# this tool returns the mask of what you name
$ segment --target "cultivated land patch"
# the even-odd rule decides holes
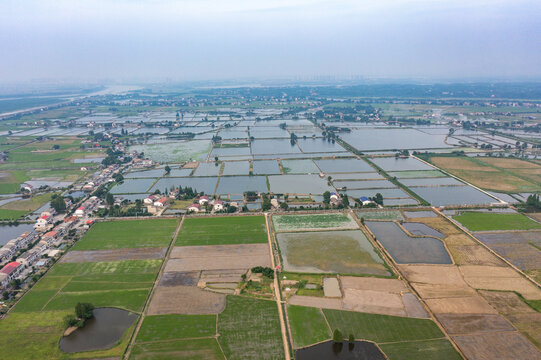
[[[293,348],[299,348],[311,345],[328,339],[331,337],[331,333],[321,310],[317,308],[291,305],[290,304],[287,308],[289,324],[291,329],[293,340]]]
[[[164,259],[167,249],[166,247],[159,247],[157,248],[143,248],[125,249],[103,250],[73,251],[68,252],[61,260],[62,263],[85,262],[115,261],[130,260]]]
[[[220,335],[218,339],[225,355],[229,359],[284,359],[284,351],[277,306],[275,301],[263,300],[234,296],[228,296],[226,309],[218,316],[218,332]]]
[[[449,334],[464,334],[484,332],[505,331],[513,331],[515,330],[511,324],[504,319],[501,315],[491,314],[439,314],[437,317]]]
[[[277,232],[300,231],[320,230],[324,229],[326,230],[337,229],[358,229],[358,226],[349,214],[337,213],[335,214],[319,214],[297,215],[277,215],[272,217],[274,228]]]
[[[288,271],[296,272],[329,273],[390,275],[382,260],[362,231],[354,230],[345,231],[329,231],[313,233],[281,233],[276,235],[282,256],[284,269]]]
[[[216,315],[189,315],[172,314],[168,315],[164,315],[146,316],[138,333],[136,343],[155,341],[172,340],[186,338],[195,338],[215,336],[216,332]]]
[[[125,220],[106,222],[99,222],[93,225],[83,238],[74,245],[73,250],[97,250],[148,247],[161,247],[168,246],[179,222],[179,219],[151,219],[147,220]]]
[[[155,360],[178,359],[185,359],[226,360],[216,339],[212,338],[204,338],[202,339],[194,339],[149,343],[135,344],[130,355],[130,359],[137,360],[146,360],[151,359]]]
[[[519,169],[522,169],[519,164],[525,162],[520,160],[504,159],[479,158],[455,157],[436,157],[430,157],[430,161],[437,166],[463,179],[476,186],[490,190],[505,192],[522,192],[539,190],[539,180],[532,177],[525,176]],[[513,169],[504,167],[509,165],[501,161],[517,161],[517,168]],[[533,166],[536,165],[532,163],[527,163]]]
[[[228,217],[188,218],[184,220],[183,225],[180,231],[175,244],[177,246],[210,245],[238,244],[267,243],[266,225],[264,216],[232,216]]]
[[[525,338],[517,332],[493,332],[482,334],[453,336],[453,338],[468,359],[494,359],[496,355],[500,359],[519,359],[529,360],[540,359],[541,355],[539,351]]]
[[[521,214],[496,213],[474,212],[465,212],[453,217],[457,221],[467,228],[472,231],[510,230],[520,230],[541,229],[541,224],[532,220]]]
[[[270,257],[268,244],[240,244],[237,245],[188,246],[174,247],[165,268],[165,272],[176,271],[184,272],[188,271],[205,270],[210,270],[249,269],[256,266],[270,266]]]
[[[380,210],[376,211],[357,211],[357,215],[360,219],[363,218],[366,220],[404,220],[404,216],[402,214],[399,210]]]
[[[529,281],[521,276],[521,275],[512,268],[506,267],[476,266],[473,265],[469,266],[460,266],[459,268],[466,282],[475,289],[490,290],[515,291],[519,293],[525,298],[529,300],[541,300],[541,291]]]
[[[179,314],[196,315],[207,314],[218,314],[224,310],[225,306],[225,295],[203,290],[195,286],[158,286],[155,291],[148,308],[147,315]]]

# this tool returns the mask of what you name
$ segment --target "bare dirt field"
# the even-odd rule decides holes
[[[381,278],[361,277],[345,276],[341,276],[340,281],[344,289],[348,288],[350,289],[379,291],[399,294],[399,293],[408,291],[406,287],[402,281],[397,279],[385,279]]]
[[[457,334],[463,334],[484,332],[503,331],[513,331],[515,330],[511,324],[504,319],[501,315],[489,314],[441,314],[437,315],[438,319],[449,333],[454,335]]]
[[[225,295],[199,289],[198,287],[192,286],[158,286],[151,300],[147,314],[150,315],[173,314],[218,314],[224,310],[226,300]]]
[[[526,215],[533,219],[538,221],[541,222],[541,213],[531,213]]]
[[[537,347],[541,349],[541,313],[537,312],[520,299],[517,294],[510,292],[484,291],[478,292],[495,308],[502,314],[521,332],[527,335],[527,336]]]
[[[496,310],[489,305],[489,303],[480,296],[476,295],[475,296],[446,298],[429,299],[425,299],[428,306],[434,313],[439,314],[497,314]]]
[[[201,272],[200,281],[205,282],[239,282],[242,280],[241,276],[247,272],[244,268],[240,270],[223,270],[219,271],[213,270],[205,270]]]
[[[423,299],[438,298],[463,297],[474,296],[476,295],[475,290],[468,286],[464,282],[464,285],[456,285],[434,284],[413,283],[411,284]]]
[[[169,260],[166,265],[165,271],[183,271],[206,270],[248,269],[257,266],[270,266],[270,260],[268,244],[241,244],[239,245],[222,245],[200,246],[192,246],[174,247]]]
[[[449,250],[455,261],[456,265],[478,265],[501,266],[507,266],[505,263],[487,250],[481,246],[477,245],[450,245]]]
[[[199,279],[200,273],[197,271],[193,272],[164,272],[159,282],[159,286],[176,286],[180,285],[185,286],[197,286]]]
[[[156,248],[136,248],[105,250],[74,251],[70,251],[66,255],[62,257],[61,262],[69,263],[84,262],[116,261],[131,260],[163,259],[168,248],[162,247],[158,247]]]
[[[400,294],[368,290],[358,290],[348,289],[344,291],[343,305],[343,309],[353,311],[401,316],[406,316],[407,314]]]
[[[519,273],[512,269],[507,267],[483,266],[468,265],[459,267],[460,271],[463,275],[466,282],[474,288],[484,290],[493,290],[516,291],[520,293],[525,298],[531,300],[541,300],[541,291],[529,281],[522,277]]]
[[[532,360],[537,360],[541,359],[541,353],[527,340],[523,336],[517,332],[493,332],[484,334],[452,336],[455,341],[468,359],[477,360],[511,359]]]
[[[464,246],[468,245],[473,246],[480,246],[476,242],[467,235],[465,234],[455,234],[447,236],[444,240],[444,242],[449,246],[454,246],[452,245],[460,246]]]
[[[333,309],[342,310],[342,303],[341,299],[327,298],[307,296],[302,296],[294,295],[289,299],[288,303],[293,305],[297,305],[311,307],[315,307],[327,309]]]
[[[490,245],[491,249],[502,256],[522,270],[533,270],[541,268],[541,251],[529,244],[494,244]]]
[[[455,285],[464,285],[464,281],[457,266],[451,265],[399,265],[399,266],[407,280],[411,282],[432,284]]]
[[[406,310],[406,312],[409,317],[424,318],[428,318],[430,317],[428,313],[415,294],[411,293],[403,293],[402,296],[402,301]]]

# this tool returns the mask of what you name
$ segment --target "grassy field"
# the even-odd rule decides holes
[[[190,338],[211,337],[216,335],[216,315],[187,315],[172,314],[166,315],[146,316],[137,337],[136,343],[153,341],[172,340],[186,338]]]
[[[130,360],[162,360],[173,359],[196,360],[204,359],[207,360],[226,360],[215,338],[206,338],[200,339],[181,340],[162,342],[138,344],[135,345],[130,355]]]
[[[74,245],[73,250],[93,250],[146,247],[159,247],[168,246],[175,231],[178,224],[178,219],[152,219],[150,220],[127,220],[107,222],[98,222],[87,232],[83,238]]]
[[[63,352],[58,348],[58,343],[64,331],[63,318],[66,314],[74,312],[71,308],[70,311],[56,311],[21,313],[10,313],[8,317],[0,320],[0,347],[2,350],[2,358],[21,359],[29,360],[90,358],[119,358],[123,353],[129,341],[130,336],[134,329],[134,326],[130,327],[124,334],[120,342],[112,348],[104,350],[69,354]]]
[[[506,159],[482,157],[478,158],[456,157],[440,157],[436,156],[429,159],[433,164],[477,186],[488,190],[506,192],[522,192],[537,191],[541,190],[541,178],[540,176],[541,166],[533,163],[517,159]]]
[[[273,216],[272,219],[274,227],[277,232],[281,232],[316,229],[328,229],[332,228],[337,229],[354,229],[358,228],[356,222],[349,216],[342,213],[337,213],[335,214],[293,215],[283,215]]]
[[[258,243],[264,243],[268,241],[266,231],[265,218],[262,216],[236,216],[232,217],[196,218],[189,218],[185,220],[176,241],[176,246],[208,245],[229,244]]]
[[[16,220],[26,215],[28,211],[18,210],[14,210],[0,209],[0,220]]]
[[[390,360],[415,360],[419,359],[428,360],[438,360],[442,359],[449,360],[461,360],[462,358],[449,341],[445,339],[434,339],[430,340],[415,342],[403,342],[384,344],[379,344],[380,347],[388,357]]]
[[[452,217],[471,231],[507,230],[518,230],[541,229],[541,224],[540,224],[521,214],[495,213],[471,212],[464,212],[457,216]]]
[[[0,194],[11,194],[16,192],[20,190],[21,183],[30,179],[27,175],[25,171],[0,171]]]
[[[444,336],[435,323],[431,320],[400,317],[394,316],[373,314],[336,310],[324,309],[323,312],[332,330],[336,329],[340,329],[343,334],[353,334],[356,339],[364,339],[380,343],[406,341],[414,341],[441,338]]]
[[[320,309],[300,306],[289,305],[287,310],[289,322],[293,339],[293,345],[295,348],[299,348],[330,339],[331,335],[330,330]]]
[[[363,218],[366,220],[404,220],[402,213],[398,210],[385,210],[383,211],[357,211],[357,215],[359,219]]]
[[[133,311],[140,311],[161,264],[161,260],[132,260],[128,261],[76,263],[58,263],[25,295],[11,312],[28,312],[71,309],[78,302],[92,302],[96,307],[103,306],[112,306],[127,309]]]
[[[0,207],[0,210],[12,210],[19,211],[32,212],[36,210],[49,201],[54,193],[46,193],[44,194],[37,195],[28,199],[24,199],[11,202],[4,205]]]
[[[284,359],[284,352],[277,307],[276,303],[273,301],[233,296],[227,296],[227,302],[225,310],[218,317],[218,332],[220,335],[218,339],[227,359],[233,360],[242,359]]]

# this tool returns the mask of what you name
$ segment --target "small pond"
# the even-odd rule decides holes
[[[297,360],[383,360],[387,358],[385,356],[381,351],[374,343],[363,341],[356,341],[353,343],[344,342],[340,343],[334,343],[332,340],[295,351],[295,356]]]
[[[406,264],[424,263],[425,264],[452,264],[451,260],[442,242],[433,238],[419,238],[409,237],[395,222],[382,222],[366,221],[365,224],[379,241],[396,261],[397,263]]]
[[[407,223],[402,223],[403,227],[413,235],[418,236],[431,236],[439,238],[443,238],[446,236],[445,235],[434,229],[422,223],[417,223],[409,222]]]
[[[113,308],[98,308],[93,311],[95,318],[88,320],[84,327],[76,330],[68,336],[61,339],[59,345],[61,350],[65,352],[70,353],[94,350],[100,350],[109,348],[113,346],[120,340],[127,329],[134,323],[138,316],[135,314],[124,310]]]

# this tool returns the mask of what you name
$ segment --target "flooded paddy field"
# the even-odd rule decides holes
[[[253,173],[257,175],[273,175],[280,174],[280,168],[278,162],[275,160],[260,160],[258,161],[253,161]]]
[[[298,138],[297,143],[301,149],[305,153],[331,152],[342,152],[346,153],[346,149],[344,149],[341,145],[336,142],[329,141],[323,138],[306,138],[308,139]]]
[[[385,157],[380,158],[374,158],[370,160],[381,168],[387,172],[398,171],[408,171],[435,170],[432,166],[426,164],[412,157],[405,158]]]
[[[497,203],[498,201],[490,196],[470,186],[447,186],[443,187],[415,187],[410,189],[434,206],[468,205],[487,205],[493,203]]]
[[[322,179],[317,175],[273,175],[267,177],[270,185],[270,191],[274,193],[285,194],[322,194],[326,191],[334,191],[334,188],[328,185],[326,179]]]
[[[337,159],[327,159],[315,160],[315,162],[320,169],[324,173],[338,173],[361,172],[372,172],[376,171],[368,163],[363,160],[355,159],[354,158],[348,159],[341,158]]]
[[[142,178],[140,179],[126,179],[123,183],[115,185],[110,192],[114,194],[122,194],[139,193],[143,193],[147,192],[154,183],[156,179],[152,178]]]
[[[163,192],[165,189],[169,189],[173,186],[177,187],[180,186],[184,187],[189,187],[200,192],[202,191],[206,194],[214,194],[216,187],[218,179],[217,177],[190,177],[182,178],[162,178],[156,182],[156,183],[150,190],[150,192],[154,192],[155,190],[159,190]]]
[[[192,160],[205,160],[212,144],[209,140],[177,140],[177,141],[165,143],[140,145],[130,146],[129,151],[133,151],[142,152],[152,160],[160,162],[180,162]]]
[[[300,160],[282,160],[281,163],[284,174],[315,174],[319,173],[319,170],[312,160],[304,160],[298,159]]]
[[[397,188],[394,184],[387,180],[362,180],[358,181],[340,180],[334,180],[333,185],[337,188],[358,189],[369,189],[392,188]]]
[[[295,272],[322,273],[363,274],[390,275],[381,258],[375,251],[372,245],[361,230],[347,230],[343,231],[331,231],[300,233],[277,233],[277,239],[283,259],[285,270]]]
[[[250,163],[247,161],[237,161],[233,162],[225,162],[225,166],[222,175],[248,175],[250,170]]]
[[[429,134],[410,128],[403,129],[395,128],[365,128],[363,129],[356,129],[348,133],[341,134],[342,139],[360,151],[374,151],[383,150],[406,149],[412,149],[414,150],[421,149],[447,148],[450,146],[444,143],[445,135],[437,135]]]
[[[378,346],[371,342],[363,341],[355,341],[352,343],[346,342],[336,343],[332,341],[328,341],[300,349],[295,351],[295,357],[299,360],[340,360],[385,360],[386,356],[382,352]]]
[[[280,232],[317,230],[328,229],[358,229],[358,225],[349,214],[337,213],[332,214],[320,214],[286,215],[276,215],[272,217],[272,219],[275,231]]]
[[[268,192],[266,180],[266,176],[221,176],[216,193],[224,195],[227,194],[243,194],[248,191],[252,191],[265,193]]]
[[[366,221],[365,224],[394,259],[397,263],[408,264],[451,264],[452,262],[448,253],[443,244],[440,240],[432,238],[427,238],[409,237],[395,222],[384,222]]]
[[[217,162],[200,162],[193,174],[193,176],[218,176],[220,172],[221,168],[221,163]]]
[[[400,182],[404,185],[410,187],[427,187],[450,186],[463,186],[463,183],[453,178],[449,177],[440,177],[438,178],[428,178],[406,179],[401,179]]]
[[[270,154],[274,155],[279,154],[291,154],[302,153],[296,143],[291,144],[290,139],[271,139],[269,140],[265,139],[262,140],[256,140],[251,142],[251,146],[252,154],[257,155],[266,155]]]

